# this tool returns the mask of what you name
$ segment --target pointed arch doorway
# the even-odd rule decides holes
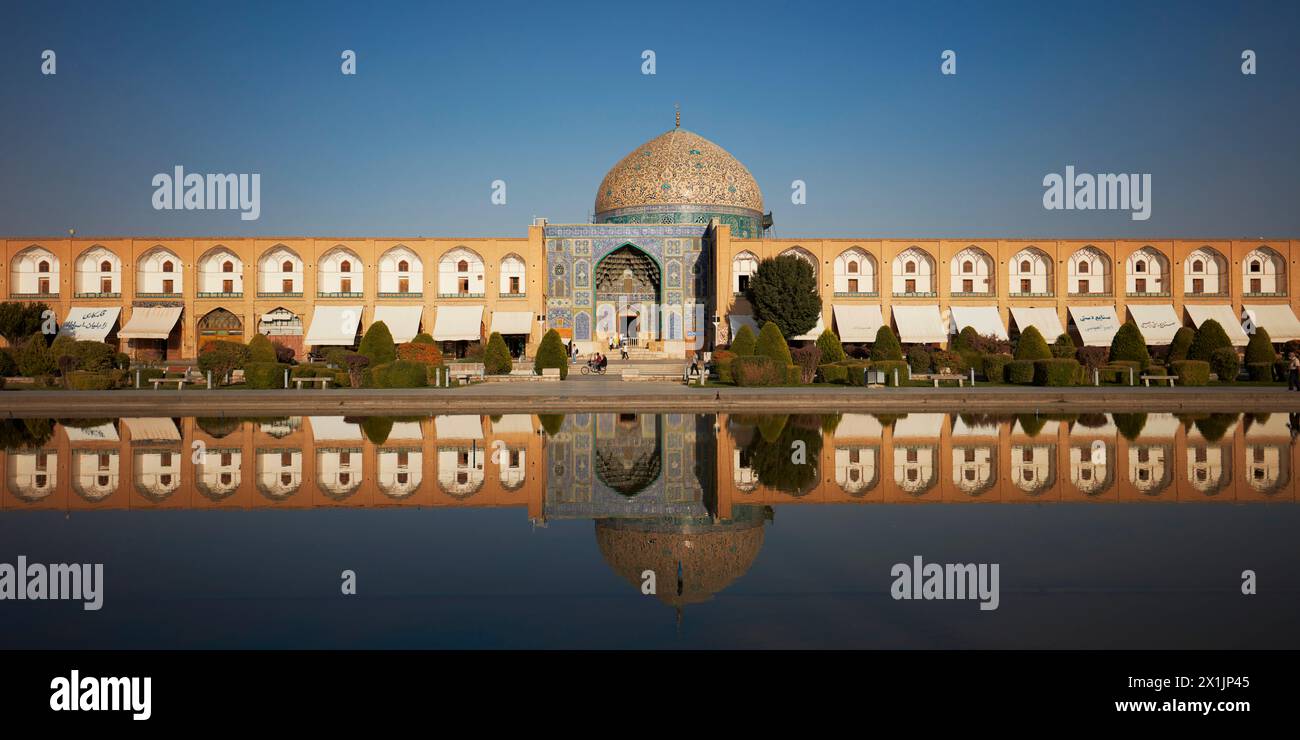
[[[628,243],[610,252],[597,264],[593,275],[596,303],[598,308],[597,341],[621,338],[634,347],[650,348],[659,335],[658,316],[662,278],[659,264],[648,254],[634,245]]]

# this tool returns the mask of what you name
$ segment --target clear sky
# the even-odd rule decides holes
[[[672,127],[674,102],[682,105],[683,125],[728,149],[752,170],[775,216],[777,236],[906,237],[1300,237],[1300,2],[888,2],[277,2],[6,2],[0,14],[0,235],[120,235],[523,236],[531,217],[584,223],[604,172],[640,143]],[[235,212],[154,211],[152,177],[178,165],[191,172],[261,173],[261,218],[243,222]],[[1088,173],[1151,173],[1152,218],[1135,222],[1123,211],[1047,211],[1042,207],[1043,177],[1068,165]],[[358,75],[340,74],[342,50],[357,51]],[[944,49],[957,52],[957,75],[939,74]],[[507,182],[507,205],[491,205],[491,181]],[[807,182],[807,205],[791,204],[791,181]],[[1257,53],[1258,75],[1240,73],[1245,48]],[[40,74],[44,49],[57,53],[57,75]],[[644,49],[656,51],[657,75],[640,74]]]

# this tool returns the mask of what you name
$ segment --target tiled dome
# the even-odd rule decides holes
[[[595,214],[632,207],[669,205],[720,206],[746,209],[761,213],[763,209],[762,195],[756,182],[746,167],[720,146],[688,130],[675,128],[641,145],[625,157],[609,171],[600,185],[595,202]]]

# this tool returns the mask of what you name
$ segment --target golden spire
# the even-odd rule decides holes
[[[676,128],[680,128],[681,117],[680,108],[679,104],[675,103]]]

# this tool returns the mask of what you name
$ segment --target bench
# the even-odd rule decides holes
[[[1162,381],[1167,381],[1169,386],[1173,387],[1177,378],[1175,375],[1144,375],[1140,376],[1146,387],[1150,387],[1150,383],[1153,379],[1158,383]]]
[[[154,390],[158,390],[161,384],[168,383],[176,383],[177,387],[177,390],[182,390],[184,385],[189,381],[184,377],[163,377],[159,378],[154,378],[150,379]]]
[[[960,387],[964,387],[964,383],[967,377],[959,374],[933,374],[929,377],[933,382],[933,387],[938,389],[940,381],[956,381]]]
[[[329,377],[294,377],[293,380],[298,390],[302,389],[304,383],[320,383],[322,389],[327,389],[332,381],[333,379]]]

